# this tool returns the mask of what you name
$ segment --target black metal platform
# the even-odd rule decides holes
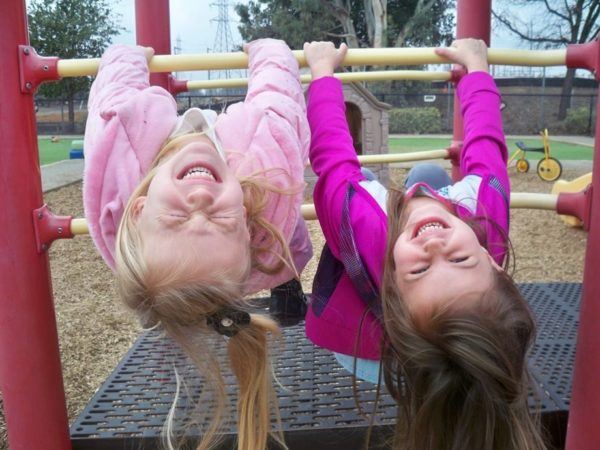
[[[157,332],[147,332],[138,339],[71,427],[73,450],[118,449],[159,449],[161,431],[175,392],[174,365],[186,380],[193,399],[198,399],[201,383],[187,359],[170,340],[159,338]],[[305,337],[303,324],[284,329],[285,339],[275,362],[277,379],[282,386],[278,391],[281,414],[287,442],[291,449],[339,449],[348,450],[361,448],[368,421],[359,414],[355,405],[352,376],[339,366],[330,352],[313,346]],[[538,325],[538,337],[529,359],[532,374],[538,387],[537,400],[530,398],[532,405],[536,402],[541,408],[543,422],[550,428],[556,445],[560,448],[569,407],[581,285],[569,283],[525,284],[519,286],[535,313]],[[374,430],[376,444],[388,437],[395,417],[395,404],[382,388],[382,396]],[[375,386],[367,382],[357,382],[362,407],[370,412],[375,398]],[[223,448],[232,448],[235,420],[230,410],[224,429],[229,434],[223,442]],[[183,418],[189,398],[182,393],[178,412]],[[191,427],[187,433],[191,442],[197,439],[203,430]],[[226,380],[232,405],[234,378],[229,375]],[[208,399],[203,405],[203,412],[210,414],[211,404]]]

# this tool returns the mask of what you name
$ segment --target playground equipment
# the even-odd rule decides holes
[[[558,191],[550,194],[536,193],[511,193],[510,202],[510,207],[514,209],[528,209],[551,210],[556,210],[559,199]],[[52,216],[54,220],[63,220],[65,225],[65,229],[70,230],[71,235],[84,235],[89,233],[87,222],[85,218],[79,218]],[[313,204],[305,204],[301,206],[301,212],[305,220],[317,220],[316,209]],[[560,192],[578,192],[581,190],[573,189],[571,190],[565,190]],[[44,242],[48,246],[54,239]]]
[[[69,154],[69,158],[72,159],[82,159],[84,158],[84,154],[83,147],[84,143],[83,140],[73,140],[71,143],[71,148]]]
[[[561,180],[556,181],[553,186],[551,192],[553,194],[557,194],[569,192],[582,192],[592,184],[592,171],[571,181]],[[569,226],[574,227],[580,227],[583,225],[580,219],[576,217],[565,215],[560,215],[561,219]]]
[[[0,250],[0,380],[11,448],[61,450],[84,448],[121,448],[141,429],[135,449],[157,437],[149,431],[160,430],[164,417],[158,405],[154,410],[155,393],[139,387],[139,381],[156,373],[156,362],[162,353],[147,356],[143,349],[158,348],[156,340],[138,342],[75,424],[69,433],[48,264],[46,238],[70,237],[65,228],[69,224],[52,215],[43,205],[35,128],[33,94],[40,83],[64,76],[92,75],[97,69],[98,60],[69,61],[40,57],[28,46],[25,0],[6,0],[0,3],[0,48],[3,88],[0,92],[0,132],[4,145],[0,151],[0,200],[6,210],[0,219],[3,232]],[[596,379],[600,366],[600,339],[596,330],[600,315],[600,280],[596,275],[600,262],[600,201],[592,202],[592,190],[578,193],[560,193],[551,200],[558,212],[579,217],[589,231],[578,330],[575,326],[578,315],[573,305],[579,296],[579,285],[520,287],[540,317],[560,317],[563,322],[542,322],[539,328],[549,335],[568,329],[569,345],[555,339],[540,340],[539,358],[529,361],[539,373],[533,375],[556,402],[556,412],[567,414],[569,383],[557,385],[557,379],[570,378],[571,374],[558,373],[572,354],[576,329],[577,343],[566,450],[593,449],[600,440],[600,428],[596,425],[600,412],[600,387]],[[303,351],[300,337],[290,333],[295,346],[292,359],[307,352],[302,374],[297,364],[291,368],[302,377],[302,391],[280,399],[285,430],[289,430],[290,448],[306,448],[330,444],[336,448],[356,448],[364,430],[354,433],[363,422],[347,420],[355,409],[348,397],[337,396],[345,387],[342,375],[333,369],[332,357],[314,349]],[[242,53],[182,57],[161,55],[170,51],[169,6],[167,0],[136,0],[137,44],[155,47],[157,55],[150,67],[155,72],[237,68],[246,67],[247,57]],[[587,69],[600,76],[600,41],[550,51],[523,51],[490,49],[489,59],[492,64],[559,66]],[[431,64],[445,62],[430,49],[352,49],[344,64]],[[457,6],[457,38],[478,37],[489,41],[491,0],[459,0]],[[461,114],[455,114],[452,148],[458,148],[462,138]],[[163,73],[150,77],[153,83],[169,88],[169,74]],[[382,421],[389,424],[395,420],[395,408],[387,407]],[[600,141],[596,140],[594,170],[600,171]],[[298,378],[291,377],[285,392],[293,392],[298,386]],[[600,175],[592,176],[593,191],[600,192]],[[128,403],[125,393],[138,394],[137,403]],[[134,431],[132,423],[134,417],[144,422]],[[343,412],[334,414],[332,404],[339,404]],[[454,156],[453,175],[460,176]],[[372,391],[364,389],[366,397],[372,399]],[[160,403],[170,405],[169,401],[162,397]],[[292,410],[290,405],[300,405],[299,410]]]
[[[530,164],[526,157],[527,152],[541,152],[545,156],[537,163],[537,172],[539,177],[545,181],[554,181],[558,179],[562,173],[562,166],[559,160],[550,156],[550,145],[547,128],[540,132],[543,145],[542,147],[528,147],[521,141],[515,142],[518,148],[508,160],[508,165],[518,157],[515,164],[517,172],[524,173],[529,172]]]

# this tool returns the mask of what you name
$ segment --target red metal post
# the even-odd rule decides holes
[[[491,0],[457,0],[457,39],[466,38],[478,38],[484,40],[489,47],[490,41],[491,17]],[[462,147],[463,135],[463,123],[458,99],[455,93],[454,104],[453,137],[450,147]],[[452,177],[454,181],[460,180],[461,176],[458,161],[452,161]]]
[[[136,0],[135,4],[136,26],[136,39],[137,45],[151,47],[155,50],[155,54],[171,54],[170,29],[169,0]],[[154,73],[150,75],[150,84],[160,86],[168,90],[169,88],[168,73]]]
[[[28,45],[27,23],[25,0],[3,0],[0,4],[0,66],[2,85],[0,89],[0,203],[3,209],[0,219],[0,387],[2,391],[10,450],[30,450],[35,449],[62,450],[71,449],[59,351],[55,315],[53,304],[47,253],[38,253],[31,211],[43,205],[33,100],[32,94],[20,91],[19,44]]]
[[[600,429],[599,425],[600,411],[600,385],[598,378],[600,371],[600,331],[598,325],[600,321],[600,279],[599,275],[600,261],[600,141],[598,134],[600,127],[600,97],[598,98],[596,113],[596,130],[591,193],[591,209],[587,242],[583,282],[583,289],[581,302],[574,372],[567,433],[566,450],[595,449],[600,445]]]

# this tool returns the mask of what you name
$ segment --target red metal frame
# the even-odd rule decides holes
[[[56,80],[60,79],[57,68],[59,57],[43,57],[37,54],[34,48],[25,44],[18,47],[19,51],[20,83],[22,93],[34,94],[39,84],[45,81]]]
[[[590,225],[591,204],[592,196],[592,189],[590,184],[583,192],[569,193],[560,193],[557,201],[556,212],[559,214],[573,216],[582,221],[583,230],[589,231]]]
[[[579,68],[586,69],[595,74],[596,80],[600,80],[600,36],[594,41],[582,44],[572,44],[568,46],[567,51],[566,66],[570,68]]]
[[[69,239],[74,237],[71,228],[72,216],[58,216],[53,214],[45,203],[43,206],[33,211],[33,220],[37,249],[38,253],[46,252],[54,240],[59,239]]]
[[[600,384],[597,377],[600,372],[600,334],[598,328],[600,316],[600,279],[598,272],[600,265],[600,197],[600,140],[597,135],[600,131],[600,97],[598,97],[596,113],[596,131],[591,189],[588,194],[590,201],[589,224],[583,280],[583,285],[573,380],[566,444],[566,450],[576,450],[597,448],[600,441],[600,428],[597,423],[600,416]],[[568,64],[572,64],[595,71],[596,80],[600,80],[600,37],[594,42],[580,46],[568,46],[567,57]],[[596,191],[596,199],[592,194]]]
[[[31,212],[43,204],[33,100],[33,96],[20,90],[22,76],[19,45],[28,45],[27,21],[25,0],[3,0],[0,4],[0,57],[2,61],[2,86],[0,90],[0,135],[2,139],[0,150],[0,203],[5,211],[0,216],[0,352],[0,387],[2,391],[9,443],[11,450],[30,450],[35,449],[64,450],[71,449],[54,310],[47,253],[38,254]]]
[[[180,80],[176,79],[173,75],[169,74],[168,79],[169,92],[175,97],[178,94],[184,92],[188,92],[187,80]]]
[[[489,47],[490,41],[491,17],[491,0],[457,0],[457,32],[456,39],[467,38],[478,38],[484,40]],[[455,91],[454,104],[453,137],[450,147],[455,147],[462,148],[462,144],[464,136],[463,129],[463,122],[460,107],[460,103]],[[452,179],[456,181],[462,178],[460,171],[459,160],[452,160]]]
[[[137,45],[150,47],[154,48],[155,54],[171,54],[170,31],[170,23],[169,0],[135,0],[136,30],[136,39]],[[169,73],[152,73],[150,76],[150,84],[157,85],[169,90]]]

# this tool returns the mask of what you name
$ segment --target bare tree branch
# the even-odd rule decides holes
[[[579,43],[587,42],[591,38],[595,37],[600,29],[600,24],[598,20],[600,16],[600,1],[595,0],[589,10],[583,26],[580,33]],[[592,31],[595,25],[597,26],[595,31]]]
[[[395,47],[399,47],[403,46],[407,36],[409,36],[418,20],[426,13],[430,11],[433,7],[435,3],[435,0],[418,0],[417,5],[413,14],[413,15],[407,22],[396,38],[394,45]]]
[[[332,14],[338,19],[342,26],[347,36],[347,43],[349,47],[354,48],[360,47],[353,22],[350,16],[350,5],[348,0],[333,0],[331,5],[332,7]]]
[[[348,38],[352,36],[352,35],[346,33],[340,34],[335,33],[331,32],[327,32],[325,33],[328,37],[329,36],[337,38]]]
[[[547,0],[544,0],[544,3],[546,7],[547,11],[565,20],[569,21],[569,18],[556,10],[553,9],[549,4]],[[567,10],[568,12],[568,8],[567,6]]]
[[[511,21],[503,16],[493,11],[492,12],[494,17],[499,21],[511,31],[519,37],[527,41],[532,42],[540,43],[563,44],[568,44],[569,40],[563,37],[558,39],[549,37],[533,37],[528,34],[526,34],[519,29],[513,26]]]

